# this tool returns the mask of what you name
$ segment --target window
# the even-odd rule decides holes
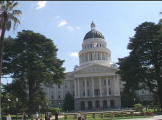
[[[51,99],[53,99],[53,90],[51,93]]]
[[[87,95],[90,96],[89,90],[87,90]]]
[[[99,89],[95,89],[94,91],[95,95],[100,95],[100,94],[99,91],[100,93]]]
[[[87,86],[89,86],[89,81],[87,81]]]
[[[92,48],[92,44],[90,44],[90,48]]]
[[[86,50],[86,46],[85,44],[85,48]]]
[[[67,85],[65,83],[65,88],[67,88]]]
[[[89,44],[87,46],[89,49]]]
[[[92,60],[92,53],[90,56],[90,60]]]
[[[86,61],[88,61],[88,57],[86,53],[85,58],[86,56]]]
[[[104,85],[106,85],[106,80],[104,80]]]
[[[58,98],[60,98],[60,95],[58,95]]]
[[[104,94],[105,96],[107,92],[105,88],[104,90]]]
[[[100,46],[101,48],[101,44],[100,42]]]
[[[109,95],[111,95],[111,89],[109,87]]]
[[[85,91],[83,91],[83,96],[85,96]]]
[[[84,85],[84,80],[83,82],[83,87]]]
[[[58,88],[60,88],[60,85],[58,85]]]
[[[100,60],[100,55],[98,53],[98,60]]]
[[[108,80],[108,85],[110,85],[110,80]]]

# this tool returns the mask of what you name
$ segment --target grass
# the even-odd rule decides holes
[[[128,117],[114,117],[112,120],[124,119],[128,119],[139,118],[150,118],[150,116],[132,116]],[[93,119],[98,120],[110,120],[112,119],[110,117],[106,117],[104,118],[88,118],[88,120],[95,120]],[[69,119],[59,118],[59,120],[72,120],[74,119]],[[76,118],[75,120],[77,120]]]

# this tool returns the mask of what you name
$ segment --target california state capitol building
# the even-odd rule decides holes
[[[82,50],[78,53],[79,59],[79,66],[76,65],[73,71],[71,72],[67,72],[64,80],[62,85],[57,85],[55,84],[51,87],[47,87],[43,86],[46,93],[47,93],[47,97],[51,103],[52,108],[53,107],[61,107],[61,109],[64,102],[65,96],[68,92],[74,96],[74,102],[75,110],[82,110],[103,109],[117,109],[121,107],[121,98],[120,93],[123,88],[123,84],[120,80],[120,76],[115,72],[119,70],[118,69],[116,65],[112,63],[111,58],[111,50],[107,48],[107,43],[104,37],[100,32],[96,30],[96,25],[92,22],[90,26],[92,28],[91,29],[84,37],[82,45]],[[138,95],[142,95],[141,91],[137,91]],[[149,92],[145,95],[144,93],[144,96],[148,96]],[[140,99],[144,99],[146,98],[142,98]]]

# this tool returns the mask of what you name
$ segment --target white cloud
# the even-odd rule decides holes
[[[81,30],[81,28],[77,26],[76,28],[79,30],[80,28]]]
[[[40,1],[36,4],[38,5],[36,9],[40,9],[44,7],[45,7],[47,2],[45,1]]]
[[[69,26],[68,27],[69,30],[73,30],[73,27]]]
[[[62,20],[58,25],[58,27],[59,27],[63,26],[67,24],[66,20]]]
[[[73,52],[69,54],[71,55],[70,56],[74,57],[78,57],[78,53],[77,52]]]
[[[61,16],[56,16],[56,19],[59,19],[60,17]]]

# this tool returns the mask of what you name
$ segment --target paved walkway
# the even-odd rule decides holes
[[[158,116],[154,116],[150,118],[140,118],[128,119],[122,119],[123,120],[162,120],[162,115],[156,115]],[[120,119],[120,120],[121,120],[121,119]]]
[[[126,119],[118,119],[121,120],[162,120],[162,115],[158,115],[148,118],[140,118]],[[59,118],[63,118],[65,116],[62,115],[60,116],[57,117]],[[55,119],[54,115],[52,118],[53,119]],[[91,119],[90,118],[90,120],[91,120]]]

